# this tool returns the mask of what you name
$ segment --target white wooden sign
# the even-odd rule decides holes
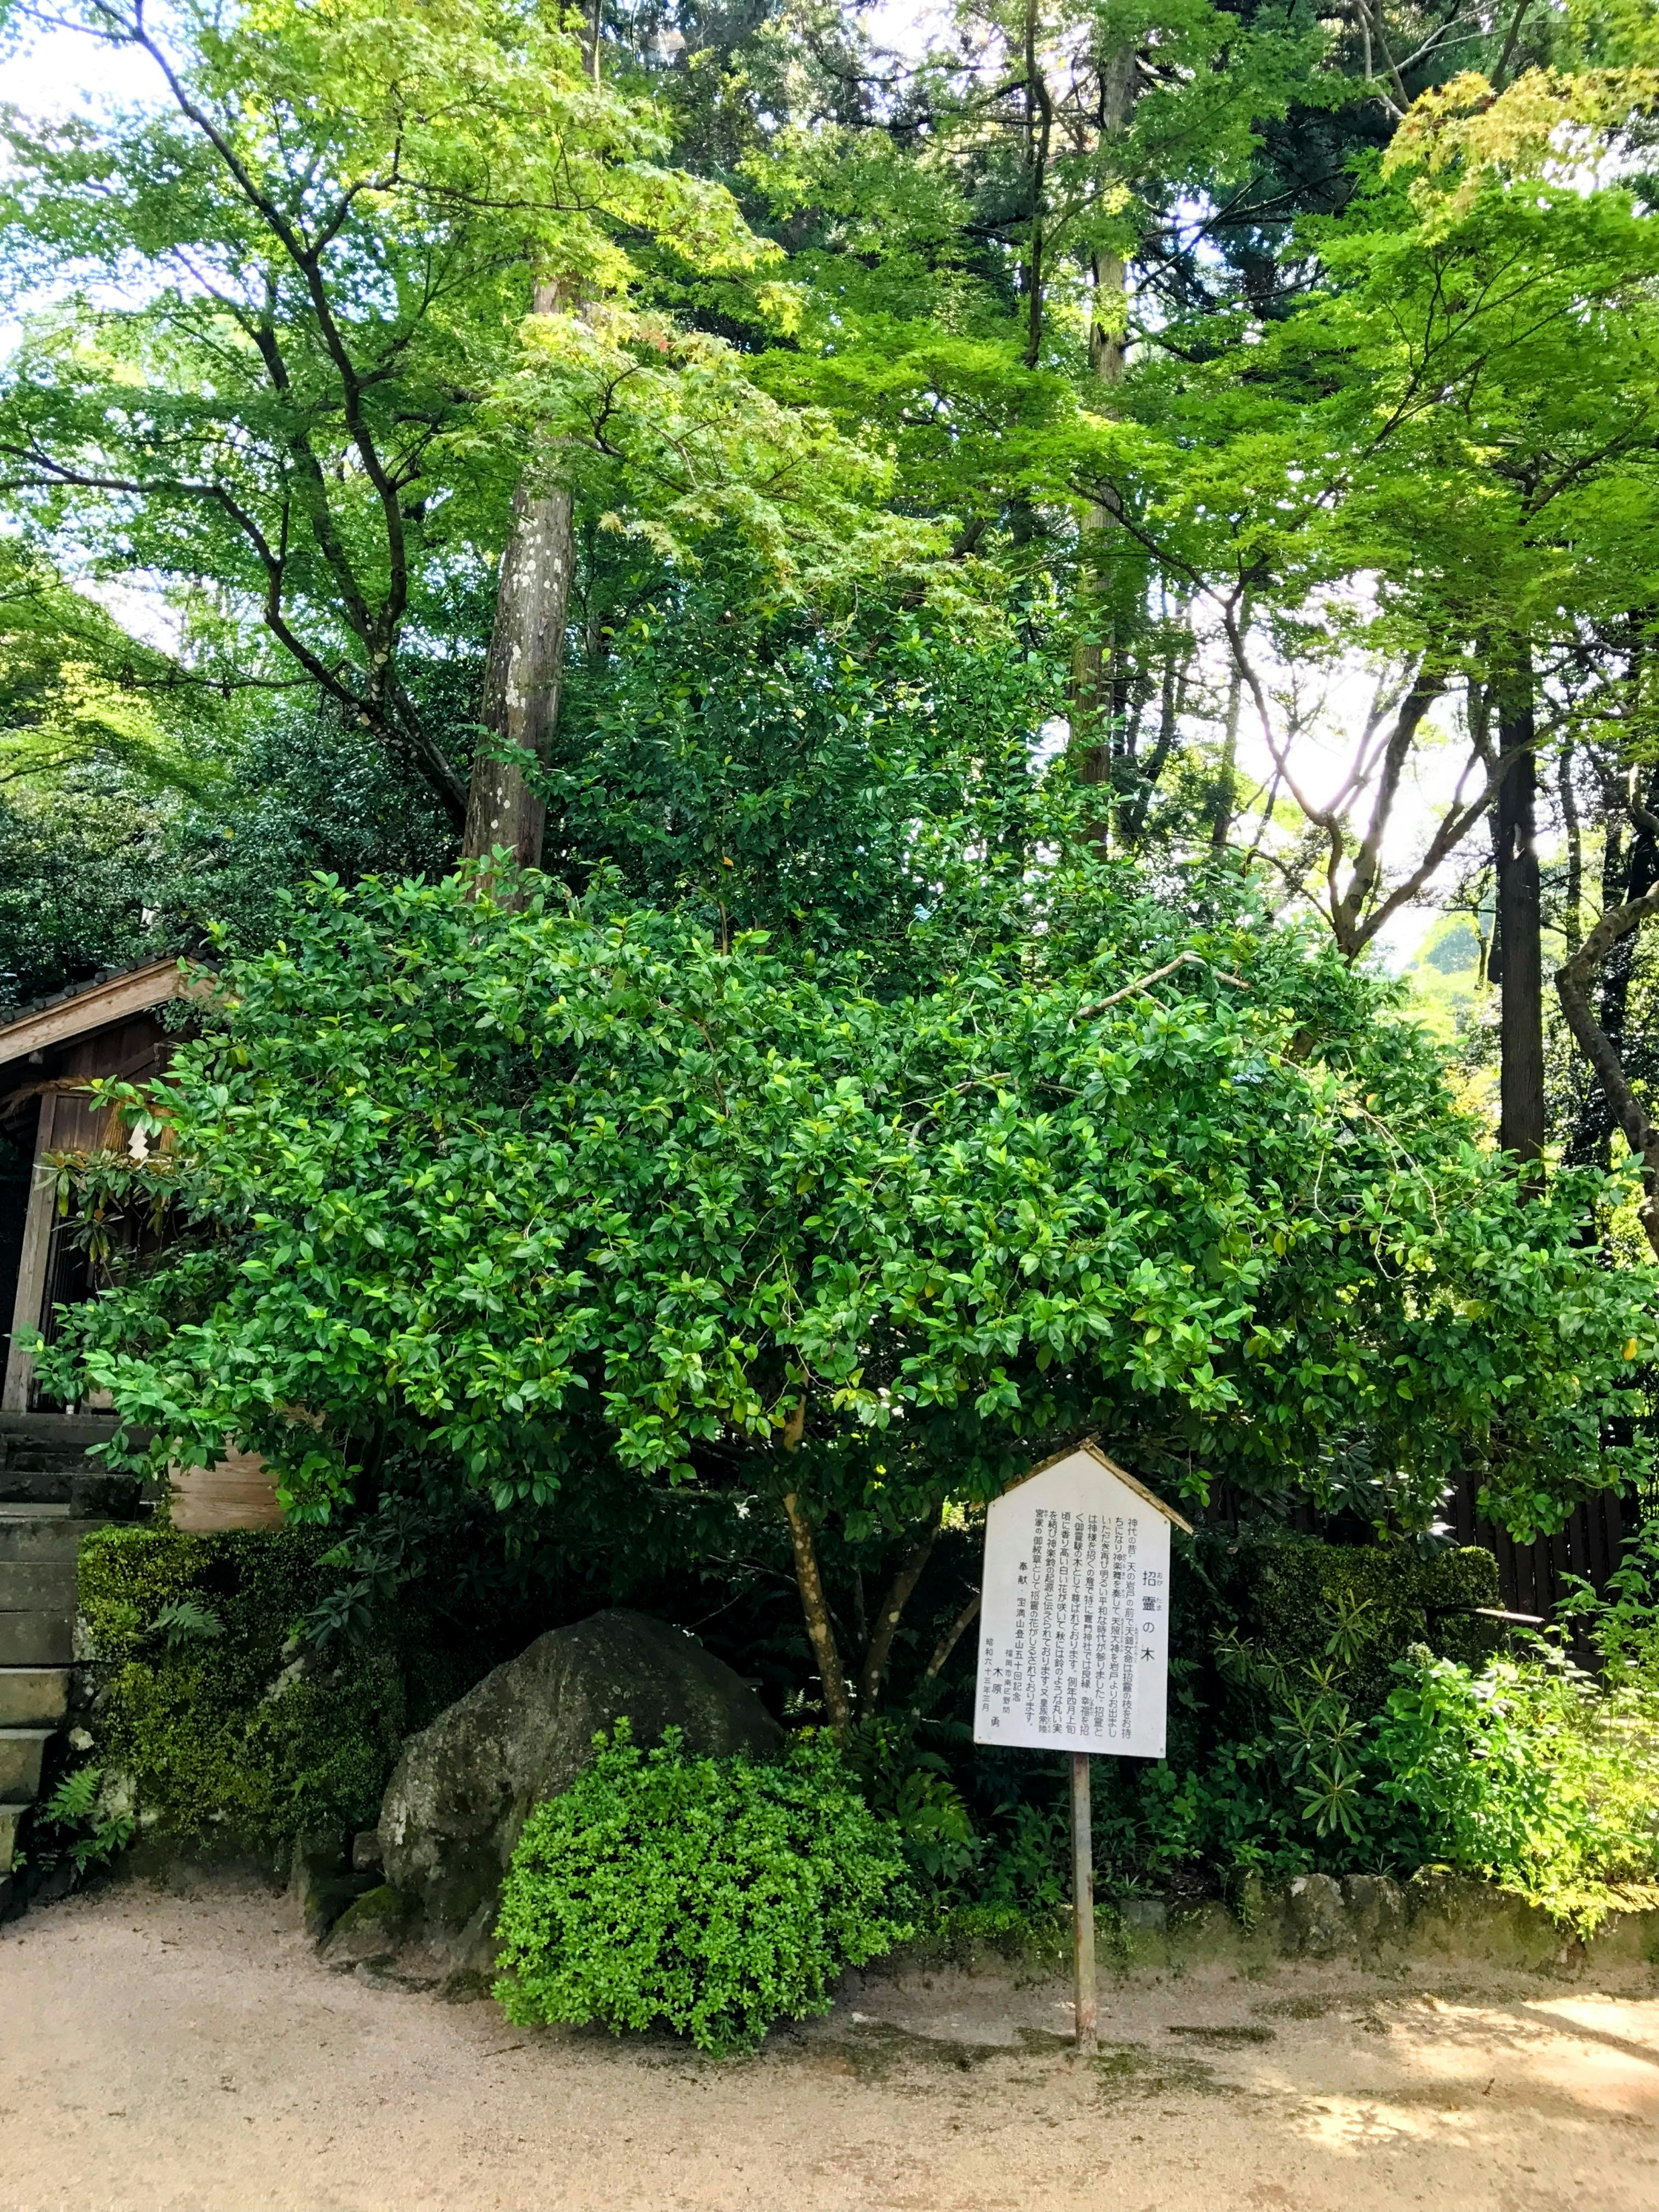
[[[1189,1525],[1089,1442],[1036,1469],[989,1507],[986,1527],[975,1740],[980,1743],[1162,1759],[1166,1738],[1170,1528]]]

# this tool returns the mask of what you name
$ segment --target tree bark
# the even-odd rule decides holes
[[[1524,748],[1498,788],[1496,815],[1498,942],[1500,951],[1500,1147],[1530,1168],[1541,1159],[1545,1133],[1540,887],[1535,836],[1534,711],[1530,655],[1526,655],[1499,678],[1498,704],[1500,757]],[[1528,1188],[1540,1187],[1534,1175]]]
[[[1218,853],[1224,849],[1229,842],[1237,800],[1237,767],[1242,693],[1242,675],[1236,665],[1231,670],[1224,732],[1224,744],[1211,836],[1212,848]],[[1248,611],[1244,624],[1248,634]]]
[[[462,857],[482,860],[505,848],[522,868],[539,866],[545,823],[545,805],[528,779],[527,770],[546,767],[558,718],[565,638],[574,558],[573,501],[566,489],[537,493],[521,482],[514,501],[514,526],[501,562],[496,611],[486,669],[482,722],[488,735],[471,764]],[[556,313],[561,301],[557,285],[538,285],[532,313]]]
[[[1035,369],[1040,361],[1043,329],[1046,182],[1054,116],[1053,101],[1037,58],[1036,43],[1039,26],[1036,0],[1026,0],[1024,22],[1025,151],[1030,198],[1026,277],[1027,331],[1024,354],[1025,366]]]
[[[817,1662],[830,1728],[838,1741],[845,1741],[851,1729],[851,1704],[842,1659],[824,1592],[810,1519],[797,1490],[792,1487],[781,1498],[782,1508],[790,1529],[799,1588],[809,1636]],[[799,1450],[805,1427],[806,1401],[804,1395],[796,1403],[781,1432],[784,1449],[792,1455]]]
[[[1601,902],[1603,915],[1642,899],[1659,880],[1659,843],[1644,823],[1652,820],[1647,808],[1638,808],[1635,830],[1628,843],[1623,836],[1614,796],[1607,793]],[[1598,1025],[1612,1054],[1622,1065],[1637,937],[1632,931],[1615,940],[1602,957]],[[1610,1164],[1611,1139],[1619,1117],[1599,1081],[1582,1106],[1565,1152],[1569,1165]]]
[[[792,1491],[784,1496],[781,1504],[791,1531],[798,1583],[809,1635],[817,1662],[830,1727],[837,1741],[845,1741],[851,1729],[851,1706],[842,1660],[822,1583],[811,1524],[798,1492]]]
[[[1567,843],[1568,866],[1562,925],[1569,956],[1577,951],[1583,939],[1583,838],[1574,780],[1575,748],[1570,740],[1563,747],[1558,767],[1558,789]]]

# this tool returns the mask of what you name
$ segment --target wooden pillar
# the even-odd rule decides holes
[[[1092,2057],[1097,2051],[1097,2028],[1093,1885],[1091,1766],[1089,1753],[1071,1753],[1071,1796],[1073,1872],[1075,2051],[1079,2057]]]
[[[41,1158],[52,1149],[57,1097],[48,1091],[41,1095],[32,1175],[0,1408],[7,1412],[27,1412],[33,1374],[33,1358],[19,1346],[19,1330],[40,1327],[53,1225],[54,1198],[52,1181],[42,1172]]]

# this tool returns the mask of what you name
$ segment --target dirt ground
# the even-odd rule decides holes
[[[9,2212],[371,2211],[516,2212],[1358,2212],[1420,2205],[1472,2212],[1651,2212],[1659,2201],[1659,1994],[1613,1996],[1534,1979],[1453,1989],[1289,1967],[1267,1980],[1187,1978],[1105,1987],[1101,2058],[1079,2066],[1066,2051],[1065,1990],[944,1975],[862,1985],[827,2021],[775,2034],[757,2058],[716,2064],[664,2041],[511,2029],[489,2002],[461,2004],[321,1964],[268,1893],[225,1882],[179,1895],[129,1882],[32,1914],[0,1931],[0,2202]]]

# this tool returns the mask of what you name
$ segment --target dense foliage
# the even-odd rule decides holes
[[[894,1832],[870,1813],[822,1740],[799,1740],[777,1764],[685,1757],[673,1732],[663,1747],[642,1753],[623,1720],[571,1788],[533,1810],[514,1850],[502,1894],[497,1996],[510,2019],[523,2024],[599,2020],[614,2032],[666,2025],[714,2054],[753,2046],[774,2021],[829,2011],[833,1984],[846,1968],[867,1964],[914,1932],[902,1861]]]
[[[198,1535],[157,1528],[111,1526],[88,1537],[80,1551],[79,1600],[90,1641],[96,1738],[109,1789],[146,1829],[280,1859],[299,1836],[374,1825],[383,1787],[405,1732],[423,1723],[541,1625],[538,1605],[526,1613],[514,1577],[497,1571],[485,1605],[475,1600],[476,1567],[435,1543],[432,1581],[397,1604],[360,1611],[349,1645],[327,1634],[356,1585],[325,1536],[307,1528]]]
[[[299,1512],[325,1516],[376,1435],[432,1444],[504,1499],[548,1493],[610,1456],[639,1477],[775,1486],[781,1433],[804,1401],[798,1480],[833,1507],[905,1524],[946,1494],[988,1496],[1048,1437],[1096,1425],[1174,1489],[1316,1487],[1364,1443],[1408,1522],[1424,1522],[1461,1457],[1480,1455],[1495,1505],[1524,1529],[1558,1517],[1595,1460],[1645,1319],[1629,1284],[1577,1244],[1571,1205],[1525,1205],[1448,1106],[1431,1058],[1367,988],[1300,937],[1234,919],[1193,939],[1156,904],[1106,879],[1076,928],[1057,894],[1051,931],[1009,957],[971,956],[932,991],[884,997],[856,967],[776,953],[757,936],[720,944],[659,911],[536,892],[512,908],[475,896],[466,883],[320,891],[276,949],[224,970],[208,1034],[184,1046],[145,1112],[172,1133],[159,1172],[196,1232],[148,1278],[78,1315],[58,1356],[64,1396],[106,1388],[125,1418],[155,1431],[152,1456],[214,1455],[234,1433],[272,1455]],[[1601,1480],[1641,1462],[1620,1446],[1601,1454]],[[1129,987],[1187,952],[1158,994]]]
[[[398,1672],[384,1652],[336,1680],[303,1677],[283,1652],[293,1626],[325,1580],[315,1565],[326,1542],[295,1537],[275,1543],[256,1533],[201,1538],[112,1528],[88,1540],[81,1554],[81,1601],[99,1663],[97,1731],[100,1759],[125,1778],[138,1813],[166,1829],[268,1847],[327,1825],[371,1820],[402,1730],[404,1701]]]
[[[1659,1696],[1651,1684],[1604,1693],[1546,1649],[1529,1659],[1495,1661],[1480,1674],[1413,1652],[1377,1732],[1375,1753],[1382,1790],[1401,1809],[1404,1861],[1448,1863],[1545,1905],[1562,1920],[1593,1928],[1628,1890],[1632,1903],[1650,1904],[1659,1874],[1659,1759],[1654,1747]]]

